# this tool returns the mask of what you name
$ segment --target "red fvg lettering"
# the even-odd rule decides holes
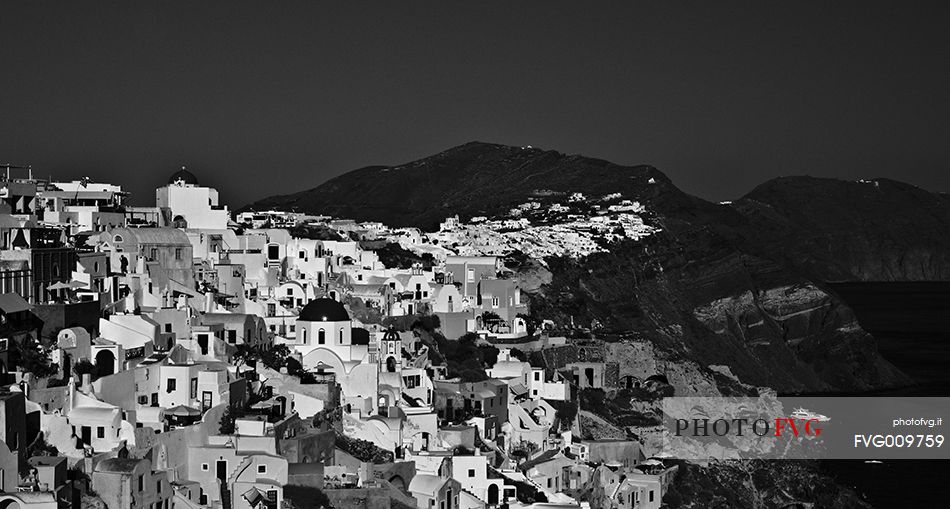
[[[799,427],[796,423],[797,419],[784,417],[785,418],[775,418],[775,436],[778,437],[782,436],[785,428],[789,428],[794,437],[799,437],[800,435]],[[821,428],[816,427],[814,424],[820,421],[816,419],[810,419],[805,422],[801,434],[808,436],[819,436],[821,433]]]

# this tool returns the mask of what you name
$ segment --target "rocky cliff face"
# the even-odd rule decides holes
[[[822,290],[820,286],[779,265],[733,251],[713,257],[691,254],[670,238],[658,238],[646,243],[628,243],[612,246],[610,253],[595,254],[582,260],[551,260],[552,281],[532,295],[532,311],[560,322],[590,326],[604,334],[630,335],[645,338],[662,351],[669,362],[692,361],[703,367],[726,366],[742,383],[773,388],[781,392],[859,391],[908,384],[910,380],[878,355],[874,339],[861,329],[850,309],[834,296]]]
[[[404,165],[366,168],[343,175],[309,191],[262,200],[253,207],[276,207],[431,228],[448,215],[498,215],[533,196],[581,192],[593,197],[617,192],[646,206],[645,222],[662,230],[646,239],[609,245],[609,251],[578,259],[546,259],[549,274],[533,265],[525,275],[535,315],[590,327],[599,335],[636,336],[653,344],[670,362],[691,361],[705,370],[717,365],[745,383],[785,391],[856,391],[900,385],[910,381],[878,355],[874,339],[861,329],[850,309],[827,288],[826,281],[926,280],[950,278],[950,199],[895,181],[848,182],[801,177],[770,180],[733,204],[716,205],[683,193],[664,175],[650,166],[620,166],[605,161],[535,149],[471,143]]]

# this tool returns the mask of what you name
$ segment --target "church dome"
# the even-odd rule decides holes
[[[169,184],[173,184],[181,179],[186,184],[197,186],[198,184],[197,178],[190,172],[183,167],[182,169],[172,174],[168,181]]]
[[[400,337],[394,328],[390,327],[385,333],[383,337],[383,341],[401,341]]]
[[[332,299],[326,298],[321,298],[308,303],[301,311],[297,319],[303,321],[317,322],[322,321],[336,322],[349,321],[350,317],[342,304]]]

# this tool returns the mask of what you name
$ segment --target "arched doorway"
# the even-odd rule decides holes
[[[387,368],[387,372],[395,372],[396,370],[396,363],[394,357],[391,356],[387,358],[386,364]]]
[[[111,350],[101,350],[96,354],[95,361],[97,369],[97,373],[100,377],[113,374],[115,371],[115,363],[116,359],[115,356]]]
[[[489,505],[497,505],[499,501],[499,490],[497,484],[490,484],[488,488],[488,499],[487,501]]]

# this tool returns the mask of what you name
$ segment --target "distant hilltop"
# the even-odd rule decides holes
[[[382,221],[392,226],[415,226],[432,230],[447,217],[457,215],[463,218],[498,215],[523,202],[530,196],[550,196],[581,191],[593,195],[622,192],[624,197],[641,201],[644,194],[658,195],[659,191],[648,185],[650,179],[671,191],[679,193],[662,173],[650,166],[622,166],[601,160],[526,147],[517,147],[479,142],[471,142],[413,162],[395,166],[371,166],[355,170],[330,180],[315,188],[293,194],[269,197],[248,205],[243,209],[292,209],[308,213],[351,218],[361,221]]]

